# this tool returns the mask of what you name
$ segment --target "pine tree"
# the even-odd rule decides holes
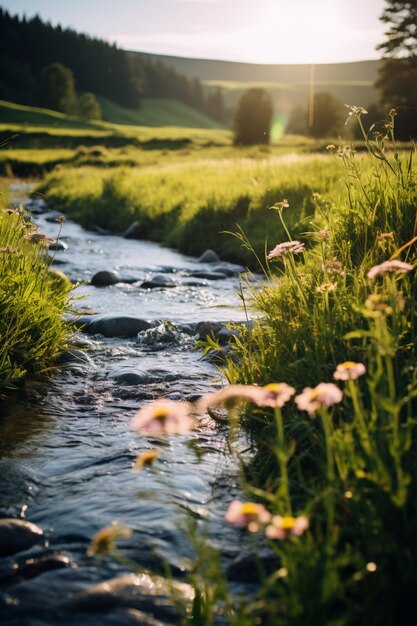
[[[381,90],[381,101],[385,108],[396,108],[398,116],[396,120],[396,136],[401,139],[408,139],[412,137],[417,137],[417,4],[415,0],[385,0],[387,4],[380,19],[389,26],[385,34],[388,39],[377,48],[383,51],[384,56],[379,78],[375,86]]]

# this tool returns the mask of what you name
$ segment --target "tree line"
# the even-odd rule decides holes
[[[0,98],[23,104],[45,106],[45,89],[47,68],[54,67],[50,72],[49,80],[54,72],[59,80],[64,80],[62,72],[59,78],[56,64],[72,73],[76,93],[85,92],[106,98],[125,107],[138,108],[143,97],[176,99],[200,111],[221,122],[225,122],[226,112],[221,91],[206,90],[199,80],[187,78],[161,62],[148,61],[139,55],[130,54],[104,41],[81,34],[71,29],[45,23],[37,16],[30,19],[11,15],[0,7]],[[79,102],[73,112],[78,110]]]
[[[380,19],[388,27],[385,35],[387,39],[376,48],[383,51],[383,57],[378,79],[375,86],[379,89],[381,96],[380,103],[370,105],[362,121],[365,129],[371,137],[376,132],[385,134],[389,128],[389,111],[395,108],[395,138],[406,141],[417,137],[417,0],[385,0],[385,7]],[[347,111],[343,103],[331,93],[315,93],[308,106],[298,106],[293,109],[286,132],[320,138],[339,136],[344,130]],[[269,132],[273,115],[273,108],[271,96],[262,89],[253,89],[241,96],[234,120],[234,141],[237,145],[257,143],[269,143]],[[361,129],[357,127],[351,131],[355,138],[361,138]]]

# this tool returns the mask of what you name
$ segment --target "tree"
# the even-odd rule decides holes
[[[84,92],[78,100],[77,105],[77,115],[84,119],[94,119],[99,120],[102,116],[101,107],[94,94],[90,92]]]
[[[385,108],[397,108],[397,115],[395,126],[397,138],[406,139],[417,136],[417,3],[413,0],[386,0],[386,6],[380,20],[389,25],[386,35],[386,41],[378,46],[384,55],[376,86],[381,90],[381,101]]]
[[[42,97],[43,104],[47,107],[67,114],[73,112],[76,99],[73,74],[71,70],[60,63],[52,63],[44,68],[41,75]]]
[[[322,138],[338,135],[343,127],[344,120],[346,116],[343,104],[340,100],[331,94],[326,92],[316,94],[314,98],[313,121],[310,130],[311,135]]]
[[[270,138],[270,129],[273,112],[273,106],[271,97],[265,90],[258,88],[253,88],[244,93],[240,98],[235,115],[233,123],[234,137],[234,145],[241,145],[269,144]]]

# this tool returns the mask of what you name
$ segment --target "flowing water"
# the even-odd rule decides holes
[[[177,578],[184,572],[184,559],[192,556],[189,535],[185,529],[186,518],[208,521],[210,540],[222,549],[224,559],[231,561],[240,554],[236,531],[227,528],[223,518],[228,503],[238,492],[237,464],[226,444],[227,428],[203,417],[193,435],[175,437],[164,443],[133,433],[130,421],[135,410],[154,397],[193,400],[222,383],[218,370],[196,348],[195,323],[203,321],[244,321],[237,294],[239,283],[237,274],[216,280],[204,278],[204,272],[212,272],[212,266],[153,243],[95,234],[68,220],[63,226],[62,239],[69,249],[56,252],[55,265],[74,281],[86,281],[75,292],[86,297],[76,304],[104,314],[128,315],[152,321],[152,327],[129,339],[75,333],[75,339],[89,357],[61,368],[51,381],[28,385],[23,392],[0,405],[0,512],[2,517],[20,517],[39,525],[44,532],[44,540],[25,552],[0,560],[0,578],[3,582],[0,603],[0,623],[19,626],[129,624],[143,623],[135,615],[113,612],[85,614],[63,609],[61,599],[127,571],[127,567],[108,557],[97,559],[85,555],[91,538],[100,529],[116,521],[133,530],[132,539],[121,541],[121,552],[144,568],[163,573],[168,567]],[[57,554],[69,557],[54,569],[31,576],[12,577],[12,564]],[[40,229],[56,236],[59,227],[40,200],[28,204]],[[86,283],[99,270],[117,270],[127,281],[99,288]],[[162,452],[155,466],[136,473],[132,468],[138,454],[156,447]],[[139,285],[157,275],[169,277],[177,286],[145,289]],[[241,439],[233,444],[242,447],[246,443]]]

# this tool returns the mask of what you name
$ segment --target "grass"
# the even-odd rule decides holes
[[[265,237],[270,233],[270,246],[282,235],[282,227],[273,211],[265,214],[265,207],[271,206],[285,196],[289,199],[291,208],[287,215],[294,232],[301,234],[305,228],[305,219],[314,212],[313,192],[324,192],[337,185],[338,169],[328,155],[319,156],[296,154],[290,157],[259,150],[234,151],[232,156],[204,158],[202,154],[187,155],[183,158],[137,168],[117,167],[111,170],[91,167],[62,169],[49,175],[39,189],[51,204],[66,212],[87,227],[98,225],[111,231],[124,231],[134,220],[140,223],[144,238],[159,241],[189,254],[199,254],[208,248],[213,248],[226,260],[253,262],[252,257],[237,240],[221,232],[236,229],[237,224],[249,231],[259,254],[264,251]]]
[[[330,201],[316,196],[316,214],[309,227],[312,246],[297,257],[283,256],[264,264],[268,284],[250,292],[251,305],[259,317],[235,343],[234,356],[224,370],[230,382],[264,385],[281,380],[291,384],[298,395],[295,403],[276,404],[269,413],[261,407],[242,414],[241,423],[253,433],[257,451],[251,463],[244,460],[248,499],[262,502],[273,514],[285,517],[287,526],[278,539],[268,541],[282,566],[270,576],[263,578],[256,601],[231,623],[252,623],[256,617],[269,626],[312,624],[389,626],[399,622],[412,625],[416,621],[417,517],[417,421],[415,416],[417,389],[416,346],[416,288],[412,270],[416,268],[416,224],[417,184],[412,152],[408,159],[388,158],[385,150],[386,138],[379,137],[375,142],[365,141],[370,155],[367,164],[346,148],[334,154],[345,184],[344,193]],[[309,530],[296,537],[291,530],[299,517],[309,519]],[[384,271],[380,264],[393,260],[408,264],[403,271]],[[317,385],[326,382],[325,392],[320,395]],[[283,522],[276,518],[275,529]]]
[[[57,358],[66,345],[70,332],[68,326],[62,319],[62,314],[66,308],[71,288],[55,274],[50,271],[44,243],[35,237],[31,222],[25,220],[24,212],[3,208],[0,213],[0,335],[2,339],[0,349],[0,397],[19,387],[24,380],[50,372],[53,368]],[[2,199],[2,207],[6,202]]]
[[[98,143],[112,147],[131,145],[152,148],[175,148],[190,144],[203,145],[224,145],[230,142],[230,132],[215,126],[206,118],[178,103],[174,102],[170,105],[165,101],[144,104],[143,118],[139,117],[139,113],[119,108],[109,103],[105,105],[108,116],[124,120],[122,124],[103,121],[87,121],[50,110],[20,105],[0,100],[0,137],[2,146],[7,145],[16,148],[73,148],[82,144],[91,146]],[[136,123],[141,119],[143,126]],[[152,126],[160,124],[157,128]]]

